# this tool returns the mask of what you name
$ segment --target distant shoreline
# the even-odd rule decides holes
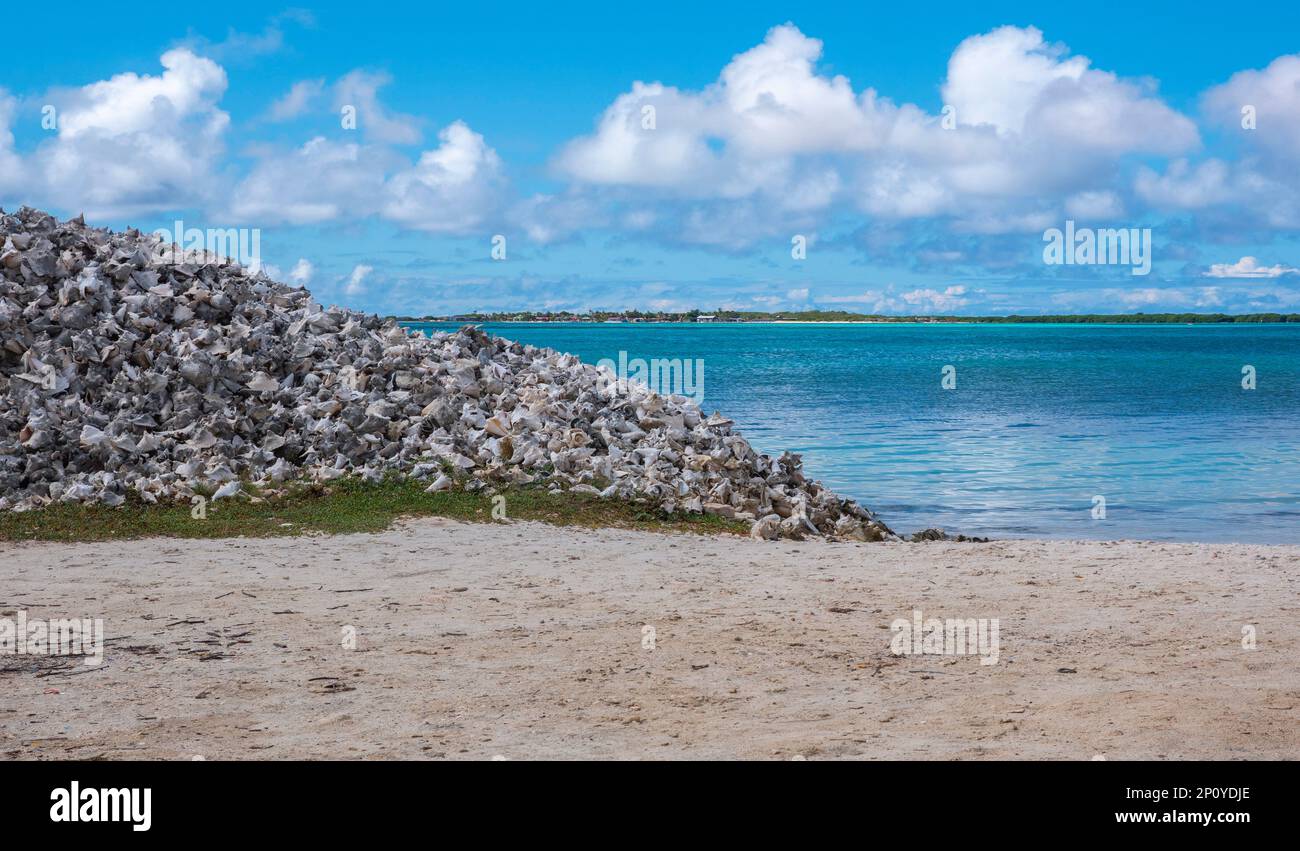
[[[1077,315],[1040,317],[1018,316],[996,317],[888,317],[864,316],[860,318],[755,318],[701,319],[684,317],[623,319],[591,318],[580,316],[568,316],[561,318],[525,318],[467,315],[444,317],[393,317],[396,321],[406,324],[424,323],[522,325],[832,325],[1118,325],[1123,326],[1176,325],[1275,325],[1300,324],[1300,314],[1259,314],[1237,315],[1205,314],[1188,316],[1178,315],[1119,314],[1115,315]]]

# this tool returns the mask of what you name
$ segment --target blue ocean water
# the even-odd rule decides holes
[[[987,536],[1300,543],[1300,325],[586,324],[485,324],[491,334],[576,354],[588,362],[619,356],[704,359],[703,408],[727,413],[760,452],[801,452],[807,473],[868,506],[899,532],[931,527]],[[955,366],[956,389],[941,388],[942,369]],[[1256,390],[1242,389],[1243,366],[1255,368]],[[1094,517],[1097,496],[1105,500],[1105,517]],[[456,325],[416,323],[419,328],[454,329]]]

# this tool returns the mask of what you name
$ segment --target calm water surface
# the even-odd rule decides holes
[[[1127,538],[1191,541],[1300,542],[1300,325],[1151,326],[860,324],[507,324],[485,324],[487,332],[572,353],[591,363],[603,358],[703,358],[704,409],[724,411],[761,452],[802,452],[808,473],[870,507],[899,532],[935,526],[971,534],[1011,537]],[[1255,366],[1257,390],[1243,390],[1241,369]],[[956,389],[941,389],[941,369],[956,367]],[[1095,495],[1105,497],[1106,519],[1092,518]],[[452,330],[456,325],[415,323],[425,329]]]

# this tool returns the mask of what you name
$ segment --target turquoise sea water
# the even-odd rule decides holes
[[[485,324],[485,330],[510,339],[571,352],[592,363],[603,358],[703,358],[703,408],[725,412],[761,452],[802,452],[807,473],[870,507],[898,532],[931,527],[988,536],[1300,543],[1300,325],[946,325],[924,324]],[[956,389],[941,388],[943,366],[956,367]],[[1256,390],[1242,389],[1242,368],[1255,367]],[[1105,497],[1105,519],[1093,517],[1096,496]],[[417,327],[448,330],[456,325],[416,323]]]

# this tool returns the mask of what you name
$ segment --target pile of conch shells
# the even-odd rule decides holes
[[[646,501],[669,512],[708,512],[750,522],[756,538],[823,536],[864,540],[895,538],[869,511],[804,477],[798,455],[762,456],[720,415],[707,416],[685,398],[655,394],[636,382],[622,384],[570,355],[492,337],[472,328],[427,337],[387,319],[317,304],[306,289],[290,287],[212,256],[168,255],[155,235],[88,228],[81,217],[62,223],[39,211],[26,208],[0,218],[0,510],[31,510],[59,500],[121,504],[131,492],[147,503],[193,497],[238,498],[247,482],[273,492],[290,480],[327,481],[350,475],[375,480],[393,472],[427,481],[429,491],[537,486]]]

